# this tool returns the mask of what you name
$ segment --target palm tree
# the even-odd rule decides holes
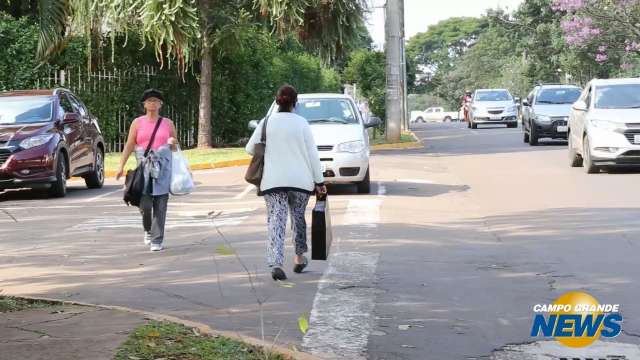
[[[329,65],[345,53],[361,35],[367,5],[365,0],[218,0],[90,0],[38,0],[38,6],[41,30],[37,57],[44,60],[63,49],[68,36],[75,33],[84,35],[88,40],[88,51],[92,48],[91,39],[108,32],[114,40],[116,34],[138,32],[146,42],[152,45],[160,63],[176,63],[178,71],[184,72],[195,62],[199,62],[200,98],[198,130],[198,147],[212,147],[211,100],[214,52],[222,50],[227,43],[239,40],[243,29],[254,24],[262,24],[282,38],[293,33],[311,51],[319,55]],[[87,64],[91,65],[90,50]]]

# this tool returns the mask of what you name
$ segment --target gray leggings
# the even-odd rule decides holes
[[[145,194],[143,195],[141,200],[140,209],[143,219],[143,226],[145,231],[151,233],[151,240],[152,244],[162,244],[164,237],[167,208],[169,194],[163,195],[153,196]]]
[[[287,221],[287,217],[290,213],[291,218],[294,242],[295,244],[295,253],[300,256],[308,251],[307,243],[305,213],[307,205],[309,201],[310,195],[302,192],[294,191],[276,191],[276,192],[265,194],[265,198],[268,214],[268,231],[267,254],[267,262],[269,266],[281,267],[284,262],[284,244]]]

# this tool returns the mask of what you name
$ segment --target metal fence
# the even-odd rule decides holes
[[[59,70],[51,69],[46,76],[37,81],[37,89],[61,87],[71,90],[84,102],[92,113],[97,117],[105,139],[107,152],[120,152],[126,142],[129,127],[134,118],[143,114],[143,109],[139,100],[144,89],[151,87],[160,89],[165,93],[167,100],[161,115],[172,119],[176,126],[180,143],[184,148],[190,148],[196,146],[197,134],[198,108],[198,90],[197,81],[191,76],[181,77],[177,74],[166,71],[161,72],[150,66],[144,66],[138,69],[123,70],[113,69],[104,69],[88,72],[86,68],[79,68]]]

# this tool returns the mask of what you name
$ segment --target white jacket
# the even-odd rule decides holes
[[[297,114],[284,112],[274,112],[269,118],[267,125],[265,163],[263,176],[260,188],[262,192],[276,188],[294,188],[312,192],[316,185],[324,182],[318,150],[307,120]],[[262,120],[254,132],[246,147],[246,152],[253,156],[256,144],[260,143],[264,119]]]

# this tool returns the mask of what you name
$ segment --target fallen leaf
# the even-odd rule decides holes
[[[305,316],[301,316],[300,318],[299,316],[298,322],[299,328],[302,333],[305,334],[307,333],[309,325],[308,322],[307,318]]]
[[[223,256],[227,256],[234,255],[234,250],[228,247],[223,244],[219,244],[216,249],[216,253],[219,255]]]
[[[400,330],[405,331],[410,329],[411,327],[411,325],[399,325],[398,328]]]
[[[149,337],[156,338],[160,337],[160,333],[158,331],[154,330],[152,331],[151,331],[146,335]]]
[[[201,335],[200,330],[196,328],[192,328],[192,332],[193,332],[195,336],[199,336]]]
[[[410,345],[401,345],[401,347],[406,348],[416,348],[416,346]]]
[[[128,358],[131,360],[141,360],[141,358],[134,356],[129,356]]]
[[[290,282],[283,281],[279,281],[277,282],[278,286],[285,288],[292,288],[296,285],[294,283]]]

